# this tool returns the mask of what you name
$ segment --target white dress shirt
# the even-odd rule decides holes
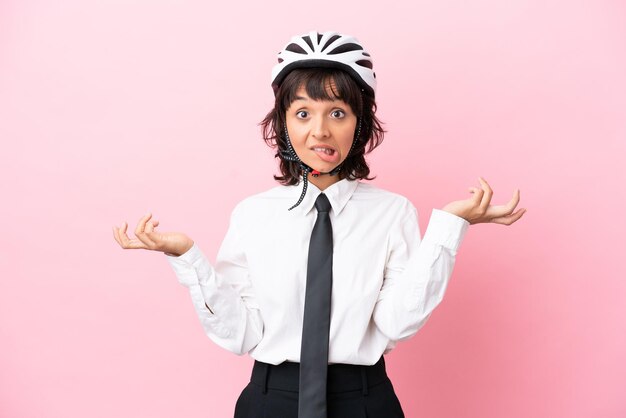
[[[372,365],[395,347],[397,342],[410,338],[423,326],[436,306],[441,302],[454,266],[456,253],[469,226],[468,220],[442,210],[433,209],[426,232],[421,240],[416,208],[406,197],[357,180],[343,179],[323,190],[331,204],[330,216],[333,232],[333,273],[329,343],[329,364],[342,363]],[[253,359],[276,365],[284,361],[299,362],[300,356],[309,240],[317,214],[314,203],[321,190],[311,183],[301,205],[287,211],[299,198],[302,186],[277,186],[241,200],[232,211],[229,228],[218,252],[215,265],[211,264],[196,244],[179,257],[165,254],[181,284],[188,287],[194,307],[207,336],[218,345],[238,355],[249,353]]]

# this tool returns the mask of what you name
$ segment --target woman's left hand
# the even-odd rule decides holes
[[[494,223],[510,225],[517,221],[526,212],[525,208],[513,213],[513,211],[519,202],[520,198],[520,191],[518,188],[513,197],[506,205],[496,206],[490,206],[490,202],[493,194],[492,190],[488,183],[481,177],[479,177],[482,187],[470,187],[469,191],[475,195],[471,198],[449,203],[442,209],[465,219],[471,224],[482,223]]]

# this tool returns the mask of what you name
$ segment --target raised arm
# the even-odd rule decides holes
[[[471,187],[467,190],[474,195],[470,198],[451,202],[442,209],[433,209],[426,233],[421,241],[416,209],[409,201],[405,202],[403,213],[399,215],[401,220],[390,235],[390,252],[385,270],[384,280],[374,312],[374,320],[379,329],[392,340],[404,340],[415,334],[425,323],[435,308],[442,300],[454,266],[457,251],[469,226],[478,223],[488,223],[510,225],[516,222],[526,212],[525,208],[514,211],[520,200],[520,189],[516,190],[512,199],[506,205],[490,205],[493,191],[484,178],[479,177],[480,187]]]
[[[214,267],[195,243],[187,252],[179,256],[166,255],[168,261],[174,270],[180,283],[188,287],[194,307],[206,334],[210,339],[223,348],[236,354],[241,355],[247,352],[258,344],[263,334],[263,322],[252,286],[248,276],[247,262],[244,251],[242,237],[242,228],[236,207],[231,216],[229,227],[218,253]]]
[[[189,289],[195,309],[207,335],[217,344],[226,349],[239,355],[247,352],[259,343],[263,333],[263,323],[248,276],[247,263],[240,233],[241,228],[237,205],[231,214],[230,225],[217,257],[216,266],[212,266],[193,240],[183,233],[156,231],[159,221],[151,219],[153,214],[149,213],[140,219],[134,231],[136,238],[130,238],[127,234],[128,223],[123,222],[121,227],[113,226],[113,237],[124,250],[141,249],[155,251],[164,253],[178,277],[179,282]]]
[[[433,209],[424,238],[421,239],[416,208],[407,200],[400,220],[390,234],[390,251],[385,269],[383,284],[373,314],[374,321],[382,333],[392,340],[399,341],[407,339],[414,335],[426,322],[435,308],[442,300],[455,263],[456,254],[469,225],[465,219],[439,209]]]

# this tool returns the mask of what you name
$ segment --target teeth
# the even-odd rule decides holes
[[[328,148],[324,148],[320,147],[321,148],[314,148],[312,149],[316,151],[320,151],[324,152],[329,155],[331,155],[335,152],[333,150]]]

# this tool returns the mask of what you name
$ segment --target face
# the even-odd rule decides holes
[[[329,172],[345,160],[350,149],[355,133],[357,118],[348,104],[341,100],[312,100],[302,86],[297,93],[297,97],[286,111],[286,120],[288,133],[295,152],[302,161],[312,168],[321,172]],[[332,178],[338,180],[336,176],[319,176]]]

